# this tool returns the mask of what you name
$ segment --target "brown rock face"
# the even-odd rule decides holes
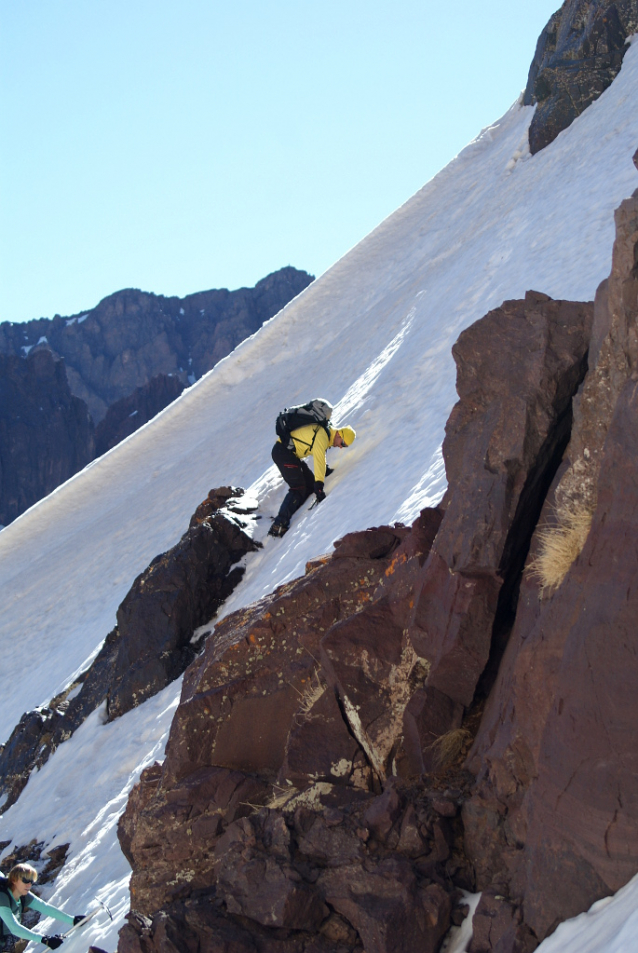
[[[216,498],[217,508],[209,517],[190,527],[177,545],[154,560],[145,572],[138,577],[117,611],[118,649],[108,696],[107,708],[109,720],[116,718],[158,692],[182,673],[197,654],[192,641],[193,632],[199,626],[209,621],[243,576],[244,568],[230,568],[247,553],[260,547],[242,529],[242,521],[233,516],[234,507],[242,508],[236,499],[244,493],[242,489],[224,488],[226,492],[214,490],[208,496]]]
[[[592,902],[617,890],[638,870],[638,810],[635,787],[636,754],[630,727],[634,719],[633,595],[638,568],[634,559],[638,470],[636,412],[638,285],[635,266],[638,243],[638,194],[621,205],[616,216],[617,235],[610,278],[597,293],[592,341],[592,365],[576,400],[572,437],[540,524],[552,523],[552,508],[582,508],[594,514],[586,545],[557,591],[541,592],[534,576],[524,578],[516,623],[474,746],[469,766],[478,774],[477,792],[463,808],[467,849],[475,864],[479,886],[506,881],[508,895],[522,900],[524,923],[540,941],[561,920],[586,909]]]
[[[538,777],[530,787],[526,804],[528,819],[524,870],[525,918],[536,934],[541,937],[567,915],[573,915],[597,899],[617,890],[633,876],[638,866],[638,794],[635,783],[638,761],[634,732],[637,705],[634,688],[638,670],[633,644],[637,603],[634,583],[638,575],[638,562],[632,542],[638,532],[638,384],[631,380],[622,392],[607,437],[599,478],[597,511],[585,549],[556,597],[564,611],[571,609],[573,622],[566,634],[552,705],[546,719],[538,756]],[[541,869],[547,882],[541,891],[537,884]],[[556,636],[550,627],[549,640]]]
[[[457,706],[471,705],[478,682],[492,654],[495,667],[513,622],[518,581],[530,539],[546,493],[568,439],[571,420],[571,400],[584,373],[592,315],[591,304],[555,301],[540,293],[528,292],[524,301],[508,301],[463,332],[453,349],[458,371],[457,388],[460,398],[449,417],[443,449],[449,485],[446,514],[418,583],[409,632],[417,654],[428,661],[430,671],[425,685],[450,699],[451,729],[458,720]],[[439,727],[442,710],[438,694],[430,695],[437,713],[432,715]],[[430,716],[426,706],[419,717],[427,723]]]
[[[34,503],[91,461],[94,453],[93,427],[85,405],[70,393],[63,361],[55,360],[49,351],[40,348],[26,358],[0,355],[0,525],[6,525]]]
[[[192,643],[193,630],[209,620],[243,575],[243,569],[231,567],[243,556],[259,546],[241,529],[244,524],[239,514],[248,512],[241,504],[242,489],[223,487],[212,490],[193,516],[190,528],[175,547],[157,557],[135,583],[118,610],[118,625],[108,636],[93,663],[63,694],[53,699],[47,707],[24,714],[7,742],[0,750],[0,796],[4,797],[2,812],[15,803],[34,768],[40,768],[61,743],[68,739],[90,714],[107,698],[109,719],[115,718],[154,694],[180,675],[195,656],[198,646]]]
[[[522,302],[507,302],[463,335],[455,349],[461,398],[450,419],[444,448],[450,484],[447,510],[425,510],[412,527],[379,527],[338,540],[333,556],[314,559],[304,578],[283,586],[270,597],[222,620],[185,675],[182,698],[174,719],[164,765],[143,777],[121,822],[121,843],[133,867],[132,902],[136,912],[122,934],[122,948],[158,950],[169,930],[192,929],[194,905],[207,895],[213,912],[206,928],[241,949],[298,950],[435,951],[449,925],[454,885],[472,887],[475,881],[462,852],[459,806],[469,775],[457,774],[461,788],[441,791],[437,744],[452,729],[461,729],[488,662],[499,663],[513,617],[518,581],[534,524],[569,437],[571,399],[584,373],[593,306],[554,301],[534,292]],[[495,931],[504,942],[534,939],[516,906]],[[192,943],[203,943],[203,925],[198,925]]]
[[[379,527],[339,540],[332,556],[313,559],[305,576],[221,623],[187,673],[164,764],[144,775],[121,822],[121,843],[132,865],[132,914],[121,936],[122,950],[159,951],[170,937],[187,934],[192,947],[211,942],[224,949],[303,952],[436,951],[450,921],[454,887],[483,888],[474,923],[473,953],[530,953],[557,923],[621,887],[638,869],[635,628],[638,518],[638,193],[618,211],[612,274],[591,305],[554,301],[537,293],[504,304],[462,335],[455,349],[460,399],[449,420],[444,448],[449,484],[444,510],[425,510],[413,527]],[[587,542],[557,590],[542,590],[534,575],[521,574],[528,553],[538,554],[550,513],[580,506],[593,516]],[[592,317],[591,367],[584,376]],[[460,765],[476,732],[464,772]]]
[[[197,900],[207,896],[211,913],[207,928],[237,949],[319,951],[435,952],[449,925],[452,902],[449,875],[463,866],[453,847],[458,838],[457,803],[449,798],[437,799],[391,776],[392,753],[401,737],[404,706],[426,675],[400,628],[408,610],[396,593],[411,593],[409,582],[420,570],[443,514],[426,510],[411,531],[404,527],[382,527],[350,535],[337,543],[335,555],[316,560],[303,578],[279,588],[274,595],[223,620],[185,676],[182,699],[173,723],[165,764],[146,773],[132,796],[119,828],[122,846],[133,867],[132,900],[136,915],[121,934],[122,949],[159,949],[166,929],[194,929],[197,943],[204,942],[203,924],[193,927]],[[365,662],[358,674],[356,655]]]
[[[530,151],[534,154],[546,146],[609,87],[620,70],[627,47],[626,39],[638,29],[638,0],[565,0],[561,8],[551,18],[540,36],[534,58],[531,65],[523,101],[525,105],[538,105],[529,130]]]
[[[104,454],[149,421],[182,393],[184,385],[177,377],[160,374],[153,378],[144,386],[136,388],[134,392],[109,407],[105,417],[98,425],[95,432],[96,456]]]

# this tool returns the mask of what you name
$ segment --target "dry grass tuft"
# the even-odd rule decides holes
[[[542,590],[554,590],[559,587],[574,561],[582,550],[590,530],[593,516],[592,510],[582,505],[556,511],[556,525],[538,531],[540,545],[538,555],[531,561],[526,570],[528,575],[539,580]]]
[[[290,785],[285,788],[275,783],[271,797],[267,800],[264,806],[270,810],[281,810],[294,798],[300,793],[294,786]]]
[[[318,669],[315,670],[309,682],[302,695],[300,705],[300,712],[305,715],[308,715],[314,705],[326,690],[326,686],[322,682],[320,678]]]
[[[429,749],[434,751],[438,769],[445,768],[454,762],[464,751],[472,741],[472,736],[471,732],[463,728],[458,728],[450,731],[442,735],[433,742]]]

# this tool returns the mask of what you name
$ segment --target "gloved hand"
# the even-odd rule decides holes
[[[319,503],[324,500],[326,495],[323,489],[324,485],[323,481],[315,481],[314,486],[314,491],[316,498],[316,502]]]
[[[73,921],[73,926],[75,926],[87,917],[86,913],[81,915],[75,915]]]
[[[41,942],[48,947],[53,950],[54,950],[61,946],[65,939],[60,935],[46,935],[42,937]]]
[[[326,468],[325,474],[326,478],[331,475],[334,471],[334,469],[327,465]]]

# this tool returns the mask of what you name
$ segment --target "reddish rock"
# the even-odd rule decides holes
[[[315,887],[304,882],[301,876],[291,863],[290,834],[283,818],[267,811],[255,818],[244,818],[230,825],[215,846],[215,862],[218,894],[224,901],[228,913],[249,918],[265,926],[315,932],[328,913],[321,895]]]
[[[162,772],[162,765],[157,762],[142,771],[138,782],[132,790],[128,800],[125,812],[120,816],[118,824],[118,837],[122,851],[129,860],[132,856],[131,848],[136,827],[135,818],[141,815],[156,791],[160,781]]]
[[[375,798],[365,812],[364,819],[367,826],[378,840],[385,842],[393,826],[402,814],[402,807],[400,798],[394,785],[387,782],[383,794]]]
[[[185,678],[182,701],[174,719],[169,746],[171,771],[181,776],[204,764],[237,767],[274,777],[281,767],[293,718],[300,709],[305,693],[312,690],[319,651],[319,640],[340,615],[369,600],[371,591],[385,565],[378,560],[367,576],[358,559],[341,559],[337,570],[332,566],[320,569],[278,590],[273,598],[224,619]]]
[[[615,213],[616,238],[613,249],[611,275],[599,288],[596,297],[592,335],[593,350],[590,359],[591,368],[574,403],[574,425],[565,458],[567,468],[556,490],[556,501],[559,508],[582,506],[592,509],[596,506],[597,480],[604,445],[616,404],[628,379],[638,369],[638,334],[636,330],[636,315],[638,311],[638,278],[635,267],[638,244],[638,192],[622,203]]]
[[[517,905],[511,903],[498,886],[483,891],[472,921],[473,936],[468,949],[469,953],[531,953],[537,947],[537,940],[523,924],[521,912]]]
[[[168,921],[167,926],[176,932],[179,953],[184,950],[184,934],[188,939],[188,950],[196,951],[200,950],[212,953],[261,953],[261,946],[256,943],[255,939],[247,929],[241,927],[238,923],[222,919],[208,897],[204,896],[190,903],[179,911],[181,915],[174,924]],[[167,928],[162,928],[161,919],[157,918],[153,936],[154,948],[164,952],[171,949],[165,939]],[[297,950],[290,949],[285,942],[275,949],[271,953],[297,953]]]
[[[229,823],[265,800],[278,773],[283,785],[290,779],[280,773],[286,757],[290,757],[301,787],[313,782],[318,764],[337,768],[332,780],[340,788],[346,778],[338,776],[343,759],[350,761],[357,744],[336,724],[337,711],[330,709],[328,692],[305,712],[304,708],[318,684],[317,663],[320,639],[335,621],[367,604],[387,565],[387,560],[346,557],[328,562],[259,603],[226,617],[209,637],[202,652],[185,674],[181,702],[173,723],[161,780],[150,800],[133,795],[121,824],[121,835],[134,870],[131,885],[134,908],[149,914],[190,892],[193,886],[212,886],[216,879],[210,860],[217,839]],[[315,760],[296,746],[296,733],[311,729],[314,717],[333,719],[334,731]],[[198,805],[197,829],[191,822],[192,810],[186,806],[196,801]],[[175,869],[182,871],[176,880]]]
[[[350,533],[335,542],[334,558],[350,558],[355,557],[369,559],[388,558],[399,545],[402,539],[409,535],[409,529],[403,526],[391,527],[376,527],[361,531]]]
[[[211,489],[207,497],[197,508],[190,520],[189,527],[191,529],[200,525],[221,509],[226,508],[230,513],[243,514],[254,512],[256,506],[246,506],[242,499],[245,491],[241,488],[230,486],[225,486]]]
[[[195,656],[196,648],[192,643],[193,632],[199,626],[209,621],[243,576],[243,568],[232,568],[245,554],[258,548],[228,508],[212,515],[188,530],[176,546],[156,558],[138,578],[118,609],[117,615],[119,642],[108,698],[108,717],[113,720],[159,691],[182,673]]]
[[[252,813],[254,805],[263,801],[271,788],[265,783],[236,771],[220,768],[201,769],[166,792],[161,786],[162,776],[152,769],[143,773],[118,824],[118,834],[122,849],[133,869],[130,888],[132,909],[143,915],[152,915],[165,905],[190,895],[193,891],[210,887],[215,883],[214,846],[225,828],[239,818]]]
[[[463,809],[467,852],[474,862],[479,888],[497,879],[506,884],[509,896],[521,899],[524,922],[542,940],[561,920],[586,910],[594,901],[615,891],[638,871],[638,804],[635,797],[633,743],[635,661],[631,647],[636,609],[633,596],[638,569],[631,540],[637,531],[638,445],[636,428],[638,347],[635,330],[638,307],[638,281],[634,272],[638,241],[638,195],[623,203],[616,216],[617,234],[610,277],[596,296],[591,367],[576,401],[571,440],[540,524],[547,527],[551,509],[578,508],[595,510],[586,545],[557,590],[542,592],[533,576],[523,578],[517,619],[468,764],[478,776],[476,792]],[[532,544],[532,558],[538,550],[538,539]]]
[[[334,692],[330,689],[326,690],[317,677],[315,693],[322,692],[308,710],[303,710],[294,717],[288,735],[284,758],[280,773],[280,783],[291,782],[302,787],[309,779],[334,783],[348,783],[351,779],[357,754],[362,750],[349,731]]]
[[[435,771],[438,766],[438,754],[434,743],[447,732],[460,727],[465,709],[460,703],[455,702],[446,694],[432,687],[417,689],[406,707],[403,720],[403,734],[402,743],[396,757],[397,773],[402,777],[414,777]]]
[[[498,609],[507,620],[515,585],[543,499],[569,436],[571,399],[584,373],[593,308],[589,304],[555,301],[537,292],[528,292],[524,301],[508,301],[462,333],[453,350],[458,372],[457,387],[460,398],[448,420],[443,448],[449,484],[445,515],[419,582],[410,633],[416,652],[431,664],[427,685],[447,694],[452,701],[468,706],[489,658]]]
[[[307,830],[303,830],[303,824],[298,815],[295,818],[297,830],[297,846],[302,856],[313,866],[326,867],[339,867],[350,864],[363,862],[365,855],[362,839],[352,829],[343,823],[344,815],[340,813],[332,817],[328,811],[322,815],[312,814],[306,819],[310,825]]]
[[[417,653],[428,661],[430,669],[427,685],[450,698],[450,721],[444,731],[454,728],[454,714],[460,706],[469,706],[473,699],[478,680],[488,662],[493,628],[502,581],[496,572],[476,576],[452,571],[438,553],[432,553],[423,573],[409,632]],[[437,713],[424,712],[423,717],[440,723],[441,705],[433,694]]]
[[[428,669],[417,655],[405,631],[394,619],[390,599],[383,598],[348,619],[333,626],[321,642],[321,662],[329,681],[338,691],[340,703],[352,733],[365,753],[379,780],[383,781],[391,771],[391,758],[401,737],[404,710],[414,691],[422,684]]]
[[[429,800],[399,788],[397,780],[389,779],[381,796],[378,778],[353,734],[342,689],[358,699],[369,736],[377,745],[384,734],[401,736],[405,704],[424,677],[397,621],[408,615],[393,586],[410,597],[409,581],[420,570],[442,514],[429,512],[416,521],[417,540],[406,527],[378,528],[368,533],[351,534],[332,556],[315,561],[307,576],[279,588],[272,596],[222,620],[184,676],[182,699],[173,724],[164,765],[144,773],[119,824],[120,840],[133,868],[131,891],[133,909],[153,917],[152,929],[133,932],[144,953],[162,949],[171,930],[189,929],[201,943],[204,927],[192,918],[202,890],[215,897],[206,928],[210,941],[281,953],[352,953],[361,949],[394,950],[403,942],[434,951],[448,925],[451,905],[446,890],[430,881],[445,882],[453,841],[445,819],[437,819]],[[362,674],[371,694],[387,698],[390,713],[366,708],[370,700],[356,694],[362,647],[367,654]],[[349,892],[337,906],[327,899],[341,890],[328,872],[343,871]],[[346,664],[332,655],[327,669],[320,661],[342,639]]]
[[[638,599],[634,583],[638,577],[638,560],[632,542],[638,532],[638,384],[630,381],[621,396],[606,441],[598,484],[598,505],[585,549],[553,601],[563,606],[562,618],[571,610],[571,621],[557,674],[554,700],[545,723],[538,758],[538,778],[529,786],[524,878],[525,920],[541,938],[561,920],[586,908],[595,900],[619,889],[638,871],[638,800],[635,783],[638,761],[633,734],[638,710],[635,689],[638,667],[633,646]],[[550,639],[555,628],[548,622]],[[542,870],[542,885],[537,881]]]
[[[547,466],[551,452],[547,445],[560,440],[556,432],[584,375],[593,314],[592,304],[554,300],[543,294],[528,291],[524,300],[508,301],[462,332],[452,351],[457,365],[457,388],[460,398],[447,421],[444,454],[449,485],[446,515],[433,547],[453,572],[496,574],[508,556],[508,539],[520,503],[530,506],[530,484],[539,479],[538,469]]]
[[[410,864],[403,858],[396,856],[375,864],[370,862],[365,866],[353,865],[326,870],[319,878],[319,883],[330,905],[355,927],[361,938],[366,953],[405,953],[412,950],[422,953],[435,953],[443,936],[449,927],[451,904],[448,894],[435,883],[420,889]]]

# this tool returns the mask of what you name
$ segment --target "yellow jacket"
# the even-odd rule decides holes
[[[312,454],[314,466],[314,477],[316,482],[324,483],[326,468],[326,450],[333,445],[334,437],[337,431],[330,428],[330,437],[323,426],[314,424],[304,426],[291,432],[295,454],[300,460]]]

